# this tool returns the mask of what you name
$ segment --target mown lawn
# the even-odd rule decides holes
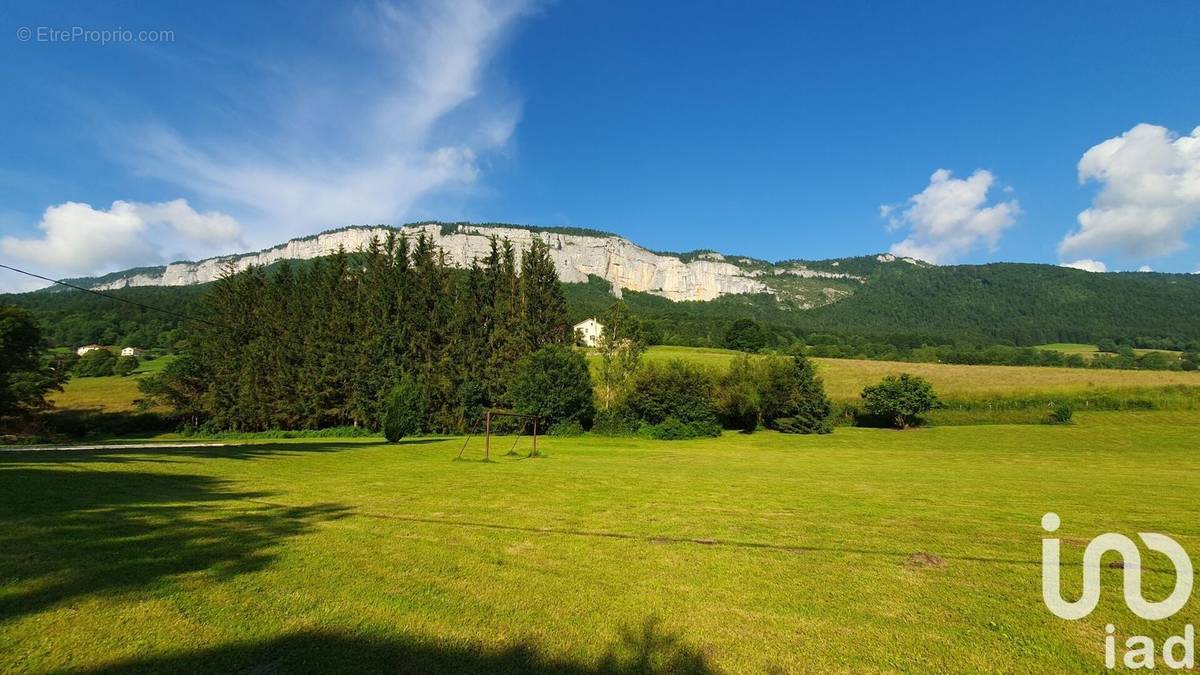
[[[1040,599],[1040,518],[1047,510],[1061,514],[1066,561],[1077,564],[1085,541],[1103,532],[1164,532],[1199,553],[1200,413],[1150,412],[1079,414],[1077,425],[947,427],[905,432],[846,428],[818,438],[762,433],[680,443],[586,437],[542,439],[548,458],[455,461],[462,439],[416,439],[397,445],[323,439],[209,448],[155,448],[82,452],[0,452],[0,670],[26,672],[337,672],[386,671],[551,672],[974,671],[1055,672],[1103,669],[1104,624],[1161,639],[1198,619],[1195,600],[1173,619],[1152,623],[1137,620],[1119,601],[1120,569],[1103,571],[1104,601],[1093,615],[1076,623],[1056,619]],[[1143,574],[1147,597],[1163,598],[1175,581],[1154,558]],[[1064,584],[1068,597],[1078,592],[1079,569],[1068,564]],[[466,454],[480,457],[478,440]]]

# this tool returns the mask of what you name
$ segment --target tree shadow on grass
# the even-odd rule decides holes
[[[55,470],[25,467],[0,469],[0,578],[6,581],[0,593],[0,622],[37,612],[85,596],[128,593],[169,593],[163,582],[179,575],[202,572],[224,577],[260,569],[272,561],[285,540],[311,531],[317,523],[345,516],[349,510],[334,504],[288,507],[246,501],[270,497],[270,493],[235,490],[230,483],[212,477],[115,471]]]
[[[48,464],[94,462],[117,463],[145,462],[152,463],[170,463],[177,458],[194,459],[231,459],[240,460],[261,459],[279,456],[293,456],[310,453],[325,453],[347,451],[392,445],[401,446],[443,442],[443,439],[406,439],[394,444],[383,441],[357,441],[349,442],[327,439],[315,439],[282,443],[244,443],[240,441],[184,441],[188,444],[148,443],[132,447],[98,447],[93,449],[49,448],[12,449],[0,450],[0,465],[20,463],[29,464]]]
[[[586,663],[543,654],[529,642],[498,650],[487,650],[402,637],[361,637],[321,631],[295,633],[265,642],[232,644],[194,652],[118,662],[84,672],[100,675],[163,673],[455,673],[506,674],[527,673],[572,675],[678,674],[701,675],[715,672],[702,653],[686,646],[677,635],[665,631],[655,617],[649,617],[639,628],[626,628],[598,663]]]

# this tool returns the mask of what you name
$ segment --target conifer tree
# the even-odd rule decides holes
[[[520,289],[515,260],[515,252],[510,241],[504,239],[494,275],[495,281],[494,294],[492,299],[493,327],[490,335],[485,385],[488,399],[492,405],[507,405],[506,390],[516,372],[516,365],[529,351],[519,317],[520,301]]]
[[[547,243],[535,237],[529,250],[523,255],[521,263],[521,307],[523,314],[521,322],[527,346],[531,352],[548,345],[571,344],[571,326],[567,313],[565,299]]]
[[[566,314],[547,246],[539,242],[523,255],[520,275],[512,242],[493,240],[485,260],[465,271],[453,270],[430,238],[421,235],[412,246],[404,236],[392,235],[351,255],[343,250],[298,267],[285,262],[270,270],[255,267],[236,273],[229,267],[204,299],[206,320],[192,325],[182,349],[189,365],[157,379],[147,394],[162,400],[186,401],[186,413],[193,424],[205,417],[212,428],[239,430],[315,428],[349,424],[380,428],[388,397],[406,373],[426,396],[421,428],[434,432],[461,431],[472,425],[484,407],[509,405],[506,395],[520,361],[538,344],[567,344]]]

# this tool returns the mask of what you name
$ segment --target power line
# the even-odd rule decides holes
[[[34,278],[88,293],[148,310],[158,312],[179,318],[203,323],[215,327],[229,329],[227,327],[209,320],[142,303],[73,284],[62,280],[58,280],[0,263],[0,267]]]

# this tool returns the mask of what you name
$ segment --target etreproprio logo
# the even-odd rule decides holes
[[[1153,621],[1166,619],[1176,614],[1189,600],[1193,586],[1193,569],[1191,561],[1185,550],[1173,538],[1157,533],[1138,533],[1139,538],[1151,550],[1164,554],[1174,565],[1176,576],[1175,587],[1165,599],[1155,602],[1147,601],[1142,594],[1142,577],[1141,554],[1137,544],[1128,537],[1117,533],[1106,533],[1093,538],[1085,548],[1083,560],[1083,589],[1079,600],[1070,602],[1062,598],[1060,574],[1060,540],[1056,538],[1043,538],[1042,591],[1044,603],[1051,612],[1064,620],[1078,620],[1090,615],[1100,600],[1101,559],[1105,553],[1114,552],[1121,556],[1123,572],[1123,591],[1126,605],[1136,616]],[[1194,669],[1194,626],[1187,624],[1182,636],[1172,636],[1163,641],[1161,652],[1162,664],[1173,669]],[[1154,669],[1156,651],[1152,638],[1134,635],[1125,640],[1124,667],[1131,669]],[[1116,668],[1115,626],[1108,624],[1106,628],[1105,648],[1106,666],[1110,669]],[[1054,533],[1062,523],[1057,513],[1046,513],[1042,519],[1042,527],[1047,532]]]

